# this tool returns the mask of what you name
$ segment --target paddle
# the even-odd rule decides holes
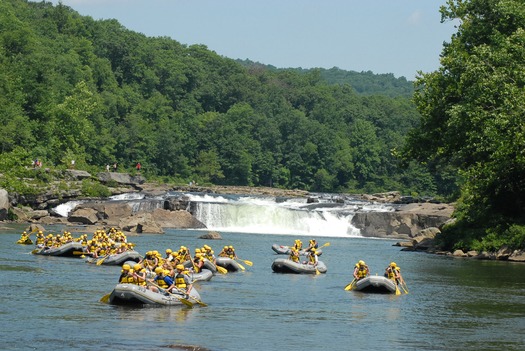
[[[176,297],[178,299],[185,305],[189,307],[193,307],[193,303],[190,301],[184,298],[170,292],[162,288],[154,282],[148,281],[147,283],[152,285],[158,288],[160,292],[161,291],[162,291],[166,292],[172,296]],[[178,289],[177,289],[177,290],[181,291]]]
[[[252,262],[248,260],[244,260],[239,258],[236,258],[241,261],[242,261],[249,266],[253,266],[253,263]]]
[[[199,305],[204,307],[208,306],[207,304],[196,298],[190,295],[189,296],[189,297],[199,304]]]
[[[331,244],[332,243],[328,242],[319,247],[320,248],[330,246]]]
[[[237,262],[238,265],[241,270],[244,271],[245,269],[245,267],[241,265],[241,264]]]
[[[316,275],[320,275],[321,274],[317,268],[316,266],[315,269],[316,274],[315,272]]]
[[[227,274],[228,272],[229,271],[225,268],[217,265],[215,265],[217,269],[217,271],[221,273],[222,274]]]
[[[400,284],[402,288],[406,295],[407,294],[409,293],[408,291],[408,287],[406,286],[406,282],[403,280],[405,279],[403,279]]]
[[[401,293],[398,286],[397,281],[394,277],[394,283],[396,288],[395,295],[400,295]]]
[[[105,295],[100,299],[100,302],[107,303],[109,303],[109,300],[111,293],[109,293]]]
[[[356,282],[356,281],[355,277],[349,284],[345,286],[344,290],[346,291],[350,291],[353,287],[355,282]]]
[[[97,261],[96,263],[97,267],[98,265],[102,265],[102,264],[106,258],[110,256],[109,254],[105,256]]]

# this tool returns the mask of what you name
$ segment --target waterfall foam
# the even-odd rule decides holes
[[[292,198],[281,202],[271,197],[258,197],[238,196],[226,197],[202,196],[193,194],[188,196],[190,200],[196,204],[194,216],[211,230],[235,232],[296,235],[306,235],[320,237],[360,237],[360,231],[351,224],[352,218],[358,210],[363,211],[366,204],[356,202],[338,203],[324,200],[314,204],[307,204],[304,198]],[[365,211],[389,211],[388,206],[380,206],[367,203]]]

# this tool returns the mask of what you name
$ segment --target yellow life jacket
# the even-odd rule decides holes
[[[298,264],[299,260],[299,257],[292,252],[290,255],[289,259],[293,261],[293,262],[297,262]]]
[[[135,282],[136,284],[144,286],[147,285],[146,280],[140,276],[136,277],[135,278]],[[137,273],[144,274],[145,270],[144,268]]]
[[[392,280],[395,280],[397,275],[397,268],[393,268],[393,270],[391,267],[387,270],[388,274],[388,278]]]
[[[120,278],[119,284],[120,283],[124,284],[129,283],[129,278],[133,279],[133,277],[128,277],[130,276],[126,273],[124,276],[124,272],[123,274]]]
[[[157,275],[156,280],[157,285],[164,289],[165,289],[169,287],[165,281],[164,280],[164,276],[160,277],[162,276],[158,276]]]
[[[363,278],[367,276],[367,271],[366,266],[359,266],[358,270],[357,275],[359,278]]]
[[[175,279],[175,281],[176,287],[180,289],[184,289],[187,287],[185,279],[185,276],[186,275],[178,273]]]
[[[313,264],[317,263],[316,262],[316,255],[309,255],[309,262]]]

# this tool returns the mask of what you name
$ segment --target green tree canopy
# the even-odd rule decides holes
[[[483,239],[492,228],[500,228],[500,234],[512,223],[525,224],[525,36],[525,6],[522,1],[510,0],[449,0],[441,10],[443,21],[452,20],[459,22],[458,31],[443,48],[440,70],[426,74],[421,74],[416,83],[415,101],[422,118],[420,126],[409,134],[407,155],[439,167],[455,166],[464,180],[458,214],[459,222],[457,226],[463,228],[461,245],[468,246]],[[448,244],[459,241],[450,237]]]

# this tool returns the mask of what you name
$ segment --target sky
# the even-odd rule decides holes
[[[234,59],[247,59],[280,68],[299,67],[307,69],[316,67],[328,69],[334,67],[358,72],[371,71],[376,74],[391,73],[396,77],[402,76],[413,81],[418,71],[429,72],[439,69],[439,57],[444,42],[449,42],[451,37],[457,30],[452,22],[441,23],[440,6],[445,4],[446,0],[62,0],[63,3],[83,15],[90,16],[94,19],[116,19],[126,28],[152,37],[165,36],[187,45],[200,44],[222,56]],[[51,0],[55,5],[60,0]]]

